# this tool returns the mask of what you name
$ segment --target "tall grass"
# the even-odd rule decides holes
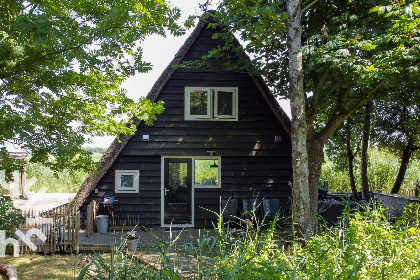
[[[324,226],[318,235],[307,241],[306,245],[292,239],[283,244],[276,234],[276,221],[264,227],[260,225],[239,232],[225,225],[219,220],[213,236],[204,236],[198,240],[198,245],[189,244],[177,249],[173,241],[168,243],[157,239],[156,250],[160,252],[160,262],[155,270],[146,270],[136,278],[113,277],[105,279],[338,279],[420,279],[420,224],[419,205],[411,205],[407,207],[404,216],[392,225],[387,221],[380,206],[374,206],[363,211],[352,213],[344,211],[342,223],[334,227]],[[101,279],[110,275],[102,266],[109,268],[117,265],[109,262],[94,264],[100,267],[92,273],[85,275],[87,268],[81,273],[88,278]],[[132,268],[130,262],[116,267]],[[124,259],[139,265],[136,260]],[[100,270],[107,273],[101,275]]]
[[[55,172],[48,167],[40,163],[34,163],[30,162],[30,156],[26,160],[26,168],[27,188],[30,188],[26,191],[35,193],[39,192],[56,193],[76,193],[87,176],[88,172],[79,171],[71,172],[68,170],[64,170],[59,172]],[[94,161],[98,162],[103,154],[95,153],[91,155]],[[6,195],[10,192],[3,188],[0,188],[0,195]]]
[[[76,193],[85,179],[88,175],[88,173],[83,171],[75,171],[71,172],[68,170],[64,170],[60,172],[55,172],[48,167],[39,163],[32,163],[27,159],[27,176],[28,180],[32,180],[36,179],[35,183],[30,187],[30,192],[40,192],[44,191],[48,193]],[[98,153],[93,153],[92,157],[95,162],[99,161],[102,155]]]
[[[48,167],[39,163],[34,163],[28,162],[26,167],[27,173],[27,177],[30,187],[29,191],[35,193],[39,192],[56,193],[73,193],[77,192],[83,182],[89,173],[81,171],[71,172],[68,170],[64,170],[60,172],[55,172]]]
[[[400,166],[400,159],[386,151],[381,151],[374,149],[369,149],[368,175],[368,179],[370,190],[379,190],[385,193],[389,193],[391,190],[397,176]],[[321,178],[329,181],[329,192],[351,192],[348,170],[340,170],[334,166],[333,162],[327,158],[325,162],[322,166],[321,174]],[[415,182],[420,179],[420,159],[411,158],[401,189],[402,190],[409,188],[414,189]],[[361,190],[360,162],[355,162],[355,175],[356,185],[359,190]]]
[[[294,262],[299,263],[298,270],[299,279],[417,279],[420,275],[420,242],[419,205],[412,205],[407,208],[404,216],[395,224],[389,223],[383,214],[383,209],[379,206],[375,206],[364,212],[344,213],[347,217],[339,227],[325,228],[321,234],[311,239],[304,248],[294,244],[288,251],[294,254],[283,254],[283,258],[286,259],[291,256]]]

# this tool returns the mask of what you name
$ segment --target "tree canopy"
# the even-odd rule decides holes
[[[229,34],[237,34],[245,43],[243,48],[228,40],[226,45],[210,53],[208,57],[223,59],[226,63],[222,67],[227,69],[261,75],[276,94],[282,97],[290,98],[292,111],[292,149],[295,154],[293,161],[299,161],[298,167],[303,169],[294,174],[294,192],[297,188],[303,192],[295,198],[304,198],[305,188],[309,188],[310,202],[310,213],[305,219],[311,221],[317,211],[317,190],[323,156],[324,145],[346,118],[373,100],[388,99],[404,79],[419,79],[418,63],[420,59],[419,29],[420,11],[418,1],[411,0],[395,2],[386,0],[380,1],[368,0],[358,1],[339,0],[335,1],[259,0],[225,0],[221,4],[215,16]],[[239,60],[233,61],[224,55],[226,47],[238,51]],[[306,148],[301,139],[295,143],[295,139],[304,137],[310,149]],[[306,174],[309,173],[308,183],[303,182]],[[247,60],[245,53],[249,54],[251,62]],[[294,204],[294,214],[299,213]]]
[[[120,88],[122,82],[137,71],[144,72],[151,69],[151,65],[143,59],[141,43],[148,35],[157,34],[164,36],[169,32],[177,36],[185,32],[177,23],[181,11],[176,8],[170,8],[165,0],[120,1],[106,0],[96,1],[84,0],[24,1],[1,1],[0,9],[0,147],[8,143],[16,144],[32,154],[31,160],[46,162],[55,169],[69,168],[93,170],[94,165],[87,152],[80,149],[90,135],[107,135],[132,134],[136,130],[132,121],[136,118],[150,124],[163,109],[162,103],[154,104],[144,99],[135,102],[127,97],[124,90]],[[7,159],[6,148],[2,147],[0,151],[0,169],[6,168],[11,161]]]
[[[380,114],[377,114],[374,128],[376,139],[379,145],[396,154],[401,158],[399,172],[395,180],[391,193],[398,193],[403,182],[408,165],[413,154],[420,149],[420,132],[419,128],[420,124],[420,109],[419,104],[408,105],[403,102],[390,101],[388,102],[380,102],[376,105],[377,109]]]

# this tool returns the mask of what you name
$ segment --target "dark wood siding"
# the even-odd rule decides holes
[[[84,204],[81,209],[81,218],[84,219],[87,206],[92,200],[103,201],[104,196],[115,196],[116,202],[114,208],[114,216],[123,218],[132,217],[140,217],[142,225],[160,225],[161,179],[161,157],[131,157],[119,156],[112,166],[107,172],[97,185],[98,193],[92,192],[89,196],[88,200]],[[115,170],[140,170],[139,187],[139,193],[115,193]],[[106,214],[105,209],[99,208],[99,214]]]
[[[222,157],[222,189],[200,188],[195,189],[195,226],[200,227],[211,226],[211,223],[216,217],[212,211],[219,213],[220,209],[220,199],[234,198],[239,199],[239,205],[242,198],[252,198],[257,197],[261,199],[266,198],[278,198],[283,209],[289,212],[290,206],[291,189],[287,186],[292,177],[291,167],[291,157]]]
[[[123,217],[139,215],[143,225],[160,226],[161,202],[161,156],[206,156],[209,149],[216,151],[216,156],[222,156],[222,188],[194,189],[195,203],[195,224],[199,227],[209,225],[209,221],[216,217],[208,209],[218,212],[220,198],[251,198],[255,196],[263,198],[279,198],[284,209],[290,209],[290,200],[291,192],[288,182],[292,180],[291,145],[289,137],[252,79],[248,75],[224,71],[220,72],[178,69],[173,74],[159,95],[157,100],[163,100],[165,109],[152,126],[140,125],[136,133],[129,141],[120,154],[118,159],[97,186],[99,194],[92,193],[82,209],[86,210],[86,206],[92,199],[101,199],[105,195],[114,195],[114,174],[116,169],[140,170],[140,190],[138,194],[116,194],[117,203],[113,214]],[[238,121],[184,121],[184,88],[188,86],[217,87],[238,87]],[[185,60],[197,60],[223,41],[210,39],[214,31],[205,29],[186,54]],[[150,135],[149,141],[142,141],[142,135]],[[282,142],[274,142],[275,136],[281,136]]]

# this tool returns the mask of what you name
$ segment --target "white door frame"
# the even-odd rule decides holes
[[[161,156],[161,227],[181,227],[183,228],[194,227],[195,216],[194,207],[195,203],[194,202],[194,189],[193,184],[194,178],[192,173],[191,184],[191,224],[165,224],[164,221],[164,214],[165,210],[164,203],[164,178],[165,174],[164,169],[164,159],[170,158],[191,159],[194,157],[190,156]],[[190,167],[193,169],[193,166]],[[193,172],[193,170],[190,171]]]

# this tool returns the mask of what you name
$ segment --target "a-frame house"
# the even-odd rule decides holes
[[[139,121],[136,134],[132,136],[121,136],[119,141],[115,140],[101,159],[98,172],[88,176],[70,206],[80,209],[82,220],[86,218],[87,205],[93,200],[102,201],[105,196],[111,196],[119,202],[114,204],[114,215],[121,218],[139,216],[141,225],[152,227],[181,226],[200,227],[209,226],[217,217],[212,211],[219,213],[221,199],[236,198],[240,202],[244,198],[277,198],[285,211],[290,209],[291,190],[288,183],[292,180],[292,167],[290,133],[290,120],[262,82],[262,78],[228,71],[192,70],[172,67],[187,61],[199,60],[211,50],[223,44],[223,39],[213,39],[213,34],[222,32],[220,28],[210,28],[203,18],[155,84],[147,97],[153,101],[163,100],[165,110],[150,127]]]

